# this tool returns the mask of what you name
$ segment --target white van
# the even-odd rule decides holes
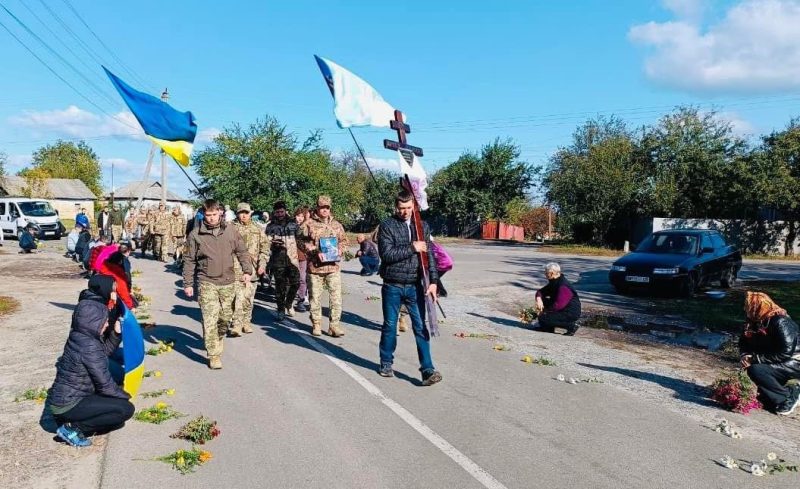
[[[48,201],[39,199],[9,197],[0,199],[0,226],[5,237],[19,237],[29,222],[37,225],[41,231],[40,238],[50,237],[60,239],[62,226],[57,213]]]

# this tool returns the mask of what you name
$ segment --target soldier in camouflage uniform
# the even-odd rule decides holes
[[[204,219],[188,235],[185,248],[183,277],[185,295],[190,298],[194,296],[195,272],[199,283],[199,295],[198,302],[202,311],[204,340],[209,360],[209,369],[222,369],[221,355],[223,350],[223,339],[233,317],[233,304],[235,297],[235,281],[234,260],[238,260],[242,268],[241,280],[246,283],[250,282],[253,271],[249,254],[241,236],[233,226],[226,225],[222,217],[223,209],[217,200],[209,199],[204,204]]]
[[[321,336],[322,311],[321,300],[324,288],[329,291],[330,305],[330,324],[328,334],[334,337],[344,336],[344,331],[340,325],[342,306],[341,273],[338,261],[329,261],[323,257],[320,242],[321,238],[336,238],[338,242],[338,255],[342,256],[347,247],[347,239],[342,225],[331,216],[331,200],[329,196],[323,195],[318,197],[316,210],[311,219],[305,222],[301,230],[301,235],[306,245],[309,266],[308,273],[311,321],[313,336]]]
[[[285,202],[279,201],[274,203],[272,218],[265,231],[270,239],[270,259],[269,268],[275,278],[275,295],[278,321],[283,320],[286,315],[294,317],[293,303],[300,283],[299,260],[297,251],[297,239],[299,228],[295,220],[288,216]]]
[[[162,203],[158,206],[158,210],[155,214],[152,230],[154,236],[153,245],[154,254],[156,259],[164,263],[168,254],[168,239],[170,231],[170,215],[166,212],[165,205]]]
[[[184,244],[187,225],[186,219],[181,212],[180,208],[176,205],[173,209],[169,219],[169,234],[170,248],[173,254],[175,262],[179,262]]]
[[[234,337],[241,336],[242,333],[252,333],[251,318],[258,277],[265,273],[268,258],[269,240],[258,225],[251,220],[251,206],[247,203],[240,203],[237,208],[237,218],[233,223],[243,240],[248,252],[251,264],[258,271],[249,282],[242,282],[241,277],[243,272],[241,265],[237,262],[233,262],[236,276],[235,287],[234,317],[230,335]]]
[[[141,246],[141,258],[144,258],[147,250],[150,245],[150,242],[152,238],[151,229],[151,210],[142,208],[139,212],[136,223],[137,223]]]

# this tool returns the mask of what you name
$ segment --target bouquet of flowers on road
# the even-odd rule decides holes
[[[736,370],[738,371],[728,373],[714,382],[711,387],[711,399],[727,409],[736,412],[743,414],[748,414],[751,410],[763,408],[757,397],[757,387],[748,376],[744,370]]]

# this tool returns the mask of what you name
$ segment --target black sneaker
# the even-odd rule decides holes
[[[297,303],[294,307],[294,308],[296,311],[301,313],[308,312],[308,308],[302,303]]]
[[[439,371],[433,370],[429,370],[422,372],[422,386],[429,386],[439,382],[442,380],[442,376]]]
[[[381,364],[381,365],[378,372],[382,377],[394,377],[394,373],[392,368],[392,364],[391,364],[385,363],[387,364]]]
[[[777,408],[776,413],[780,415],[791,415],[800,403],[800,385],[795,385],[790,388],[790,393],[789,397],[782,405]]]

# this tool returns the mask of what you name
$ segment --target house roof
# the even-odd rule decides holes
[[[54,179],[46,179],[47,187],[47,199],[95,200],[97,198],[85,184],[84,182],[78,179]],[[18,176],[5,176],[0,178],[0,190],[9,196],[18,197],[22,197],[27,184],[25,178]]]
[[[160,200],[162,189],[160,182],[156,181],[133,181],[115,190],[114,195],[114,200],[121,200],[138,199],[144,189],[143,199],[151,200]],[[167,189],[167,201],[176,202],[187,202],[189,200]],[[110,198],[110,193],[104,197]]]

